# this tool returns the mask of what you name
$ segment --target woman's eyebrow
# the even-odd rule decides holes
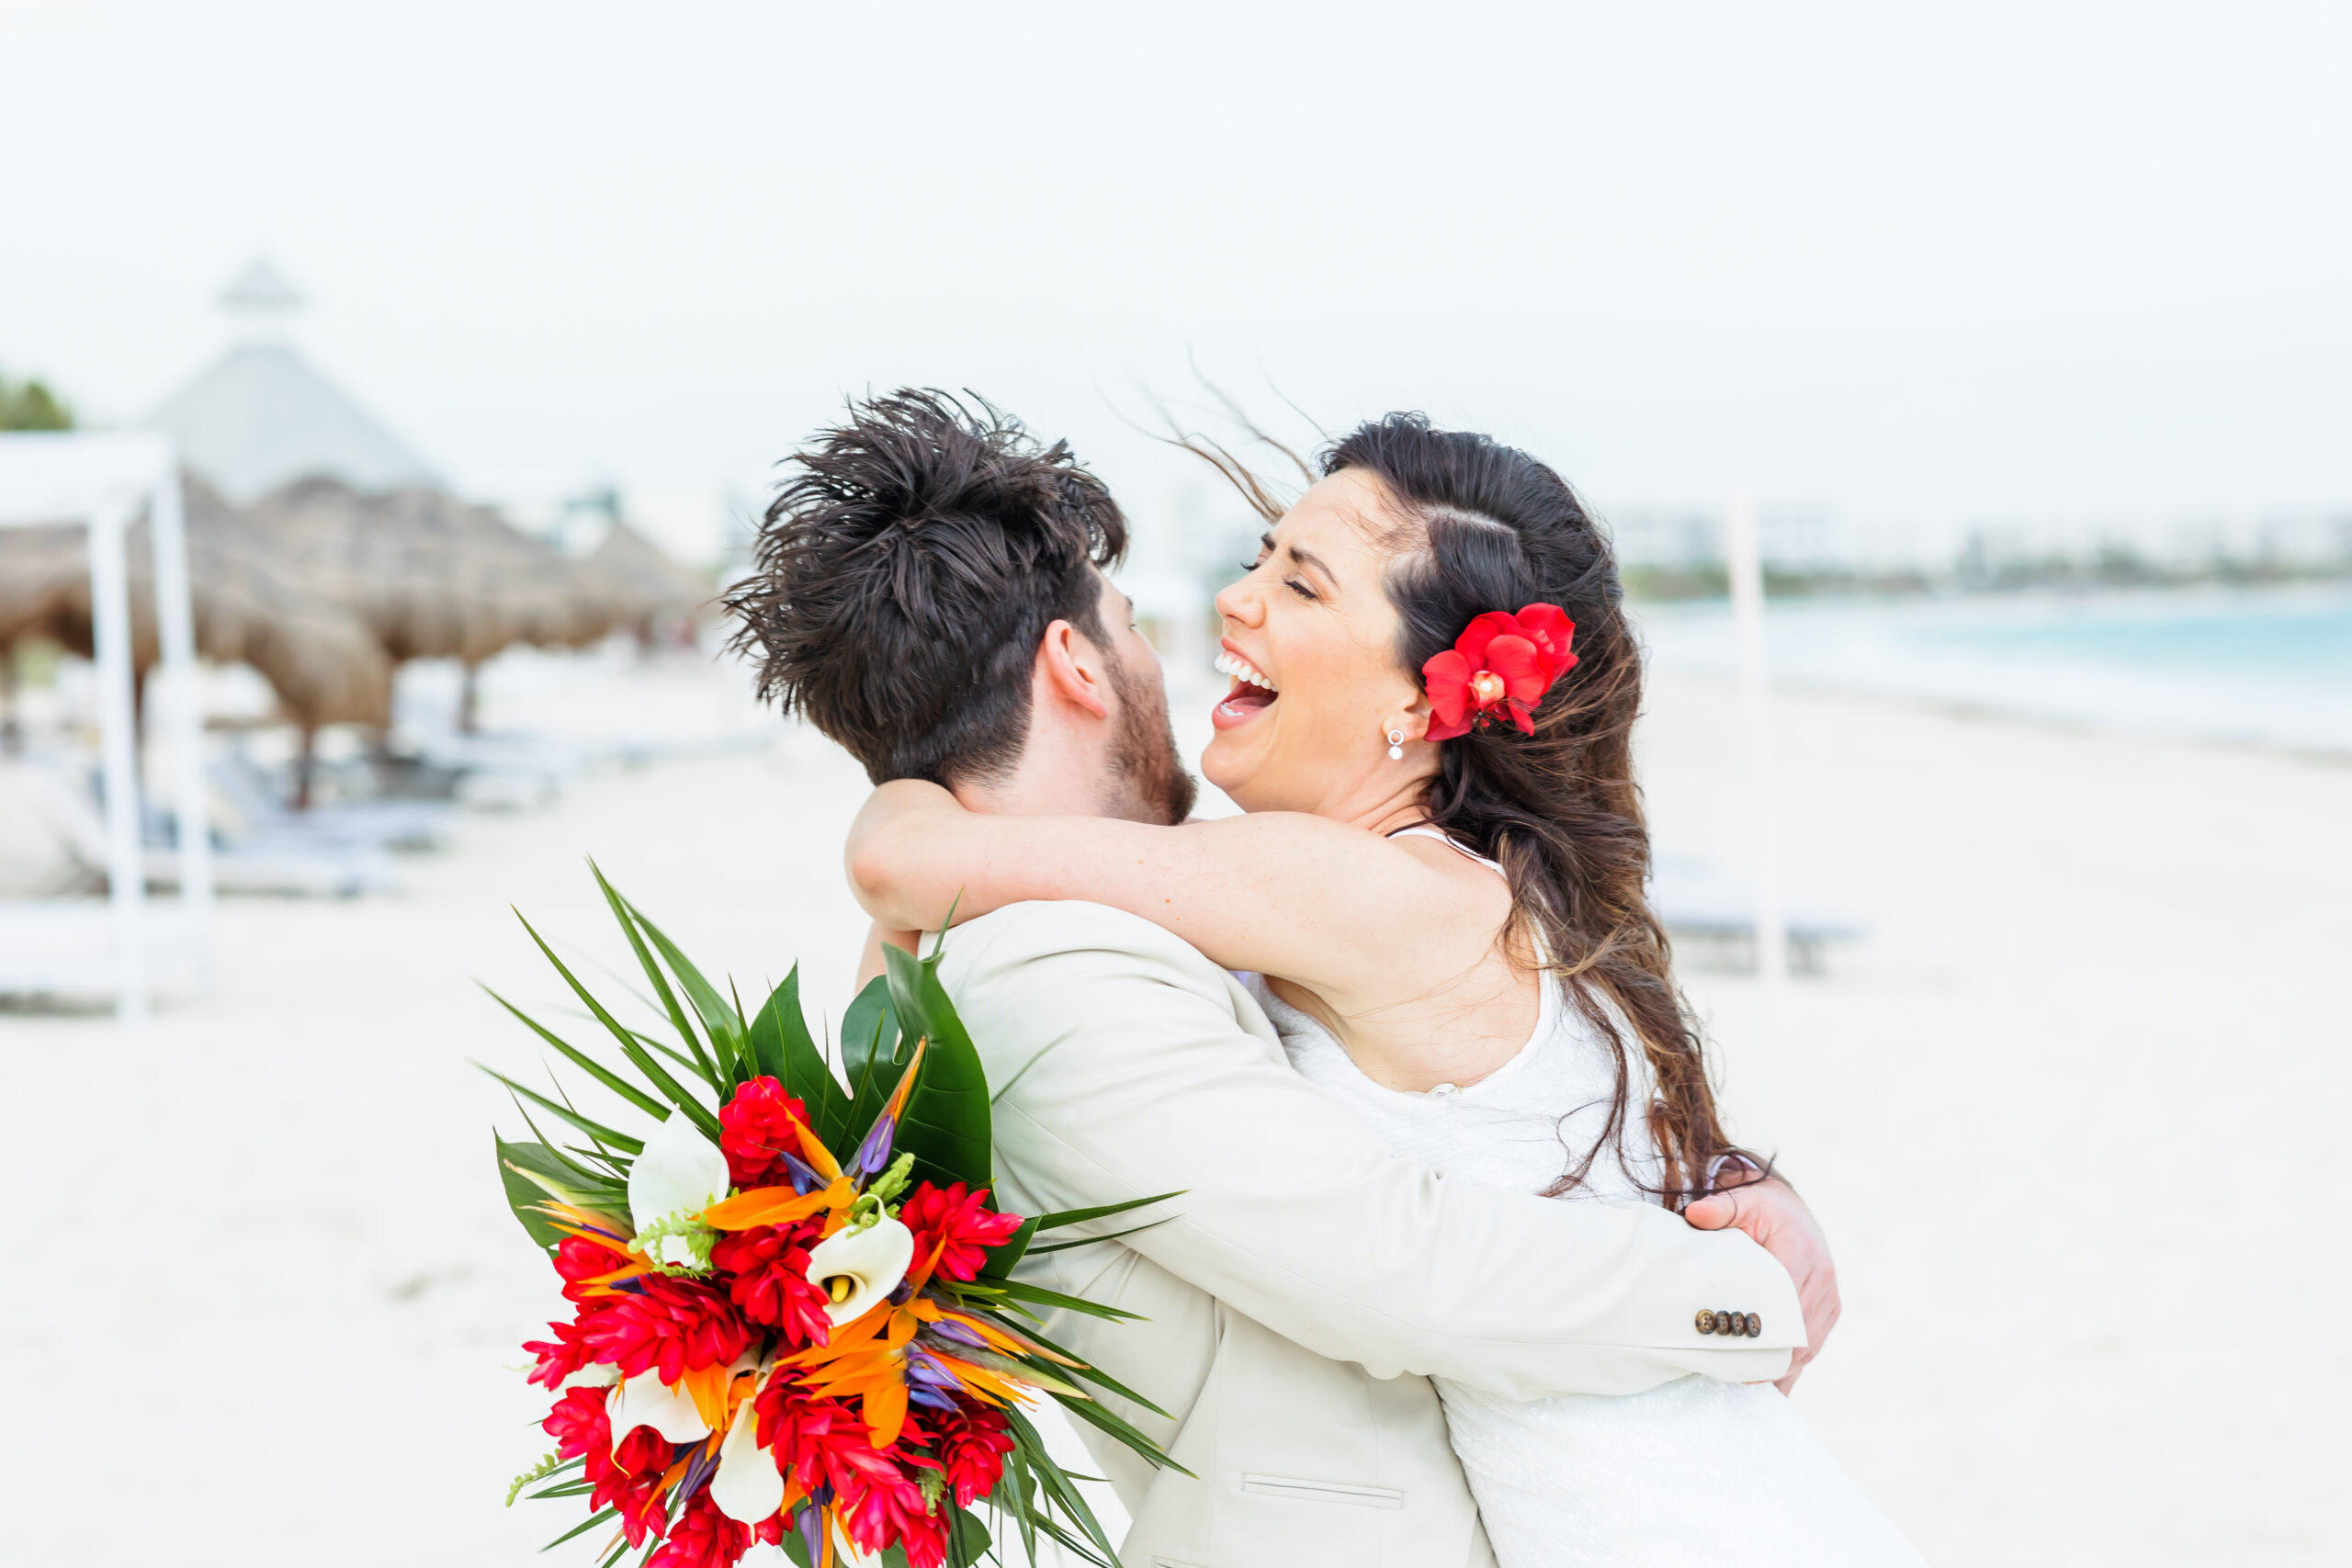
[[[1294,544],[1278,546],[1273,535],[1270,530],[1261,534],[1260,543],[1266,555],[1284,554],[1294,562],[1315,571],[1335,589],[1339,581],[1327,563],[1311,552],[1301,549]]]
[[[1327,563],[1318,557],[1294,545],[1285,547],[1286,552],[1292,560],[1317,572],[1325,579],[1327,582],[1336,586],[1338,579]]]

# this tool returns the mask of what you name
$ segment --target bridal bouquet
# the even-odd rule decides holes
[[[596,874],[676,1042],[637,1032],[616,1019],[532,930],[531,936],[610,1039],[616,1064],[570,1043],[498,998],[551,1048],[650,1124],[639,1136],[503,1076],[536,1141],[496,1141],[500,1171],[513,1212],[550,1259],[570,1314],[532,1343],[529,1379],[555,1397],[543,1427],[557,1447],[508,1494],[586,1502],[590,1515],[550,1546],[609,1525],[600,1568],[639,1548],[647,1568],[728,1568],[761,1540],[808,1568],[868,1556],[900,1568],[977,1562],[991,1540],[975,1508],[1012,1517],[1033,1557],[1040,1533],[1091,1562],[1115,1561],[1100,1525],[1023,1409],[1044,1395],[1159,1464],[1170,1463],[1149,1438],[1089,1396],[1086,1384],[1149,1404],[1055,1347],[1037,1329],[1043,1311],[1133,1315],[1014,1280],[1010,1272],[1039,1233],[1140,1206],[1133,1203],[1023,1218],[991,1204],[989,1095],[978,1055],[928,962],[888,951],[888,973],[857,998],[842,1022],[844,1088],[813,1042],[800,1011],[796,969],[750,1019]],[[541,1132],[533,1109],[572,1134],[560,1145]]]

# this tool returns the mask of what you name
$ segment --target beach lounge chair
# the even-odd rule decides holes
[[[262,831],[215,840],[213,859],[215,886],[220,893],[343,897],[391,888],[397,883],[387,853],[379,847],[300,837],[276,837]],[[104,820],[98,798],[51,768],[28,769],[24,793],[60,838],[95,877],[103,878],[107,859]],[[179,858],[174,848],[151,842],[142,856],[146,883],[151,890],[176,890],[180,876]]]
[[[231,838],[257,835],[286,844],[309,841],[331,845],[403,850],[437,848],[447,840],[451,829],[452,808],[437,802],[412,800],[331,802],[297,812],[286,806],[277,780],[252,760],[242,746],[233,746],[208,765],[215,820],[232,822]]]
[[[1652,908],[1678,942],[1704,943],[1736,957],[1740,967],[1752,968],[1756,962],[1756,897],[1752,885],[1700,858],[1662,852],[1654,859],[1648,892]],[[1829,945],[1860,937],[1860,925],[1803,899],[1787,899],[1784,914],[1791,969],[1801,974],[1823,973]]]

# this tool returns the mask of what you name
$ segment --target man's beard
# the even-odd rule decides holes
[[[1102,811],[1105,816],[1159,825],[1175,825],[1187,819],[1194,803],[1197,783],[1181,763],[1168,712],[1165,688],[1160,682],[1135,678],[1124,662],[1113,659],[1110,673],[1120,705],[1117,733],[1111,750],[1112,776],[1106,780]]]

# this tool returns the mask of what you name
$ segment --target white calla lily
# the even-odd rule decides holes
[[[740,1404],[720,1450],[718,1464],[707,1487],[714,1505],[730,1518],[755,1527],[775,1516],[782,1506],[786,1485],[771,1450],[757,1445],[754,1401],[747,1398]]]
[[[911,1231],[898,1219],[884,1215],[864,1228],[841,1230],[811,1249],[806,1278],[826,1293],[828,1321],[836,1325],[854,1320],[889,1294],[904,1278],[912,1259],[914,1242]]]
[[[673,1113],[659,1126],[632,1164],[627,1186],[632,1224],[640,1238],[653,1232],[645,1252],[651,1262],[673,1268],[707,1269],[709,1237],[692,1235],[692,1217],[726,1197],[731,1181],[725,1156],[683,1112]]]
[[[663,1383],[657,1373],[650,1372],[622,1380],[609,1398],[607,1408],[612,1437],[616,1447],[638,1426],[653,1427],[665,1439],[675,1444],[707,1438],[710,1428],[684,1387]]]

